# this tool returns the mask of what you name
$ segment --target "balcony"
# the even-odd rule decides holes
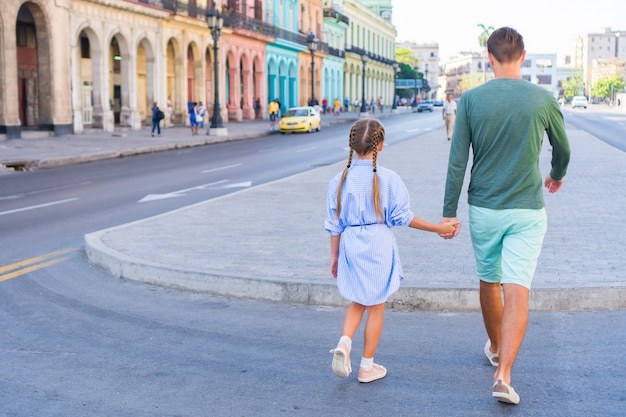
[[[323,16],[324,18],[328,18],[335,19],[338,23],[342,23],[346,25],[347,26],[349,26],[349,18],[346,16],[335,10],[331,8],[332,9],[324,9],[323,12]]]
[[[353,53],[359,55],[363,55],[363,54],[367,55],[370,60],[375,61],[382,64],[392,66],[395,61],[367,51],[365,49],[356,47],[347,48],[345,52]]]
[[[235,29],[243,28],[250,31],[260,33],[267,36],[273,37],[277,37],[275,27],[262,21],[240,13],[226,10],[221,13],[223,19],[223,26]]]
[[[345,58],[345,51],[343,50],[331,47],[328,47],[328,51],[329,55],[336,56],[336,57]]]

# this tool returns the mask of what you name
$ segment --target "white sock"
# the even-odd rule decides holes
[[[351,349],[352,341],[350,337],[343,335],[340,339],[338,344],[344,343],[351,352]]]
[[[368,358],[362,357],[360,364],[360,367],[361,369],[370,370],[372,369],[374,361],[374,358]]]

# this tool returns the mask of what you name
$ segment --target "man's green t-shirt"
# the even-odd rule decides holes
[[[456,217],[459,198],[471,148],[473,157],[468,195],[468,204],[491,209],[540,209],[544,207],[542,190],[543,180],[539,166],[539,158],[545,131],[552,147],[551,177],[558,181],[565,176],[570,156],[570,149],[564,126],[563,117],[558,104],[550,92],[523,79],[499,78],[490,81],[483,85],[463,93],[459,102],[449,161],[443,212],[443,217]]]

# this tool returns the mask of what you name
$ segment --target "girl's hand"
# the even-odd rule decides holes
[[[330,273],[332,277],[336,279],[337,277],[338,258],[334,257],[332,259],[331,257],[330,269]]]

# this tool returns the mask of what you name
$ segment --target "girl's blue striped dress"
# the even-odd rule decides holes
[[[338,288],[342,296],[348,300],[367,306],[384,303],[398,288],[403,275],[396,239],[391,228],[395,226],[407,226],[415,216],[410,208],[410,197],[405,185],[401,179],[394,171],[378,166],[381,206],[383,210],[384,219],[377,221],[372,192],[373,171],[372,161],[367,159],[355,159],[349,169],[342,191],[342,203],[340,217],[336,220],[337,190],[342,173],[337,174],[329,183],[327,198],[327,217],[324,228],[332,235],[341,234],[337,278]]]

